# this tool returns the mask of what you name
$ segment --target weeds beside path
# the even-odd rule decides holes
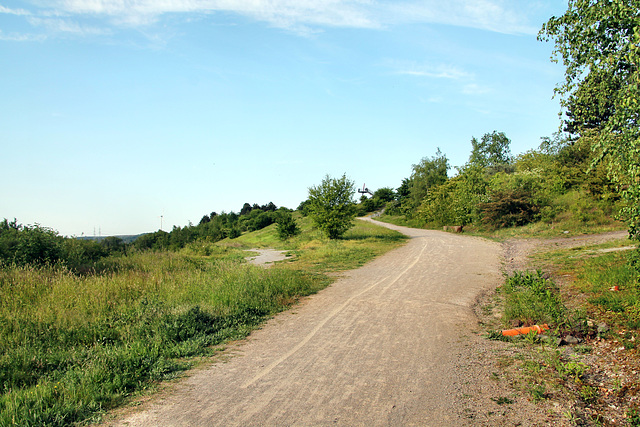
[[[625,229],[624,231],[615,231],[597,234],[566,237],[561,237],[541,239],[529,238],[530,239],[509,238],[503,242],[505,265],[505,272],[509,274],[515,271],[519,271],[526,270],[531,268],[531,261],[529,257],[535,253],[544,252],[560,249],[565,249],[588,245],[594,245],[617,240],[623,239],[628,237],[628,233]]]
[[[541,409],[528,416],[526,425],[585,425],[589,426],[612,425],[635,426],[640,424],[639,406],[640,362],[637,355],[636,343],[638,323],[634,316],[634,308],[637,304],[634,289],[635,284],[626,262],[625,250],[634,248],[626,241],[627,233],[623,231],[591,235],[545,239],[509,239],[503,243],[505,258],[504,270],[509,274],[520,271],[542,270],[544,277],[558,284],[556,288],[569,317],[574,316],[560,333],[542,340],[535,335],[508,342],[485,340],[478,349],[478,361],[489,372],[496,385],[502,387],[509,401],[503,400],[506,412],[521,411],[520,400],[532,402]],[[475,308],[485,331],[506,326],[499,319],[506,308],[504,300],[507,296],[504,292],[486,295]],[[571,335],[571,344],[567,345],[567,334]]]

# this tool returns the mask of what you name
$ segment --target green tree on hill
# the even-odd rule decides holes
[[[422,158],[419,163],[412,166],[413,171],[409,180],[409,193],[413,206],[418,206],[427,195],[430,189],[446,182],[448,178],[447,173],[450,167],[446,156],[438,148],[435,156]]]
[[[479,141],[474,137],[471,139],[472,149],[469,160],[469,164],[478,166],[489,169],[496,172],[505,168],[512,162],[512,156],[510,150],[510,145],[511,141],[507,138],[504,132],[492,131],[494,132],[484,134]]]
[[[355,184],[344,175],[340,178],[332,178],[327,174],[320,185],[309,188],[308,207],[309,215],[319,229],[326,233],[330,239],[336,239],[341,237],[353,224],[356,214],[356,206],[353,200],[355,192]]]

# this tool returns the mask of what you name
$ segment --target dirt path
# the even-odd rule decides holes
[[[275,262],[284,260],[287,258],[286,253],[288,251],[283,251],[267,248],[262,248],[260,249],[250,249],[249,252],[257,252],[257,255],[253,255],[246,257],[247,261],[252,264],[262,266],[266,268],[272,266]]]
[[[477,335],[477,324],[472,307],[478,294],[493,289],[501,280],[502,249],[499,244],[482,239],[437,231],[412,229],[386,225],[410,236],[408,244],[346,275],[328,288],[305,300],[297,307],[274,318],[244,341],[228,350],[234,357],[194,372],[166,393],[113,424],[120,426],[207,426],[331,425],[358,426],[401,425],[438,426],[515,424],[512,417],[528,419],[526,415],[505,413],[495,402],[502,392],[489,379],[490,369],[483,365],[478,348],[485,340]],[[494,414],[501,415],[498,423]]]

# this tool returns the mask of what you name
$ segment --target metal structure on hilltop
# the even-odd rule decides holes
[[[365,194],[369,194],[373,196],[373,193],[366,187],[366,183],[364,184],[362,189],[358,189],[358,192],[364,195]]]

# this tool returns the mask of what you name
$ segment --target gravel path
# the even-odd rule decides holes
[[[545,415],[525,400],[507,409],[498,403],[507,389],[489,378],[494,361],[488,355],[496,344],[480,337],[473,306],[479,295],[490,293],[501,281],[502,245],[482,239],[438,231],[413,229],[377,223],[400,231],[411,237],[408,243],[359,269],[350,271],[331,286],[267,322],[264,327],[226,351],[227,360],[195,371],[163,393],[112,424],[122,426],[243,426],[322,425],[367,426],[544,425]]]

